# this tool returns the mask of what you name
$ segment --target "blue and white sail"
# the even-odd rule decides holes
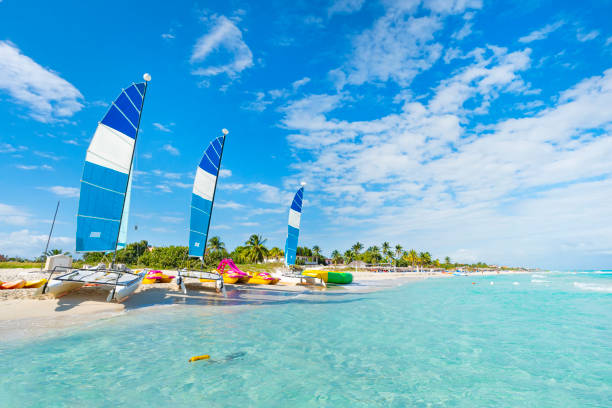
[[[128,183],[125,201],[123,215],[121,221],[118,240],[117,245],[117,249],[124,249],[127,244],[127,238],[129,217],[129,213],[131,198],[131,193],[133,173],[133,163],[129,174]]]
[[[189,244],[189,256],[198,257],[203,257],[207,240],[208,232],[216,187],[224,144],[225,136],[221,136],[214,139],[209,145],[205,151],[196,172],[192,194],[190,223]]]
[[[289,211],[288,228],[288,233],[285,248],[285,265],[295,265],[297,247],[298,243],[300,223],[302,208],[304,187],[301,187],[296,193],[294,197]]]
[[[135,146],[146,87],[146,83],[137,83],[125,88],[112,104],[97,128],[87,151],[81,184],[79,206],[77,218],[76,251],[98,252],[115,250],[118,243],[120,226],[125,208],[129,207],[127,200]]]

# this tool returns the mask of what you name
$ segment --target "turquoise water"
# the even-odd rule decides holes
[[[1,345],[0,407],[95,406],[293,406],[354,407],[358,406],[547,407],[612,407],[612,273],[550,273],[515,276],[459,277],[426,280],[385,291],[365,294],[330,293],[318,295],[285,296],[279,304],[244,307],[213,308],[173,306],[128,314],[46,339]],[[189,356],[209,353],[213,360],[187,363]]]

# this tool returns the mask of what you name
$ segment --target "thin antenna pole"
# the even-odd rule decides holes
[[[148,85],[148,81],[145,79],[145,88],[143,93],[143,97],[138,123],[136,130],[136,134],[134,140],[134,148],[132,152],[130,164],[128,172],[128,184],[131,176],[134,157],[136,149],[136,144],[143,111],[144,107],[145,98]],[[113,269],[115,264],[116,259],[118,242],[121,229],[121,224],[125,208],[126,197],[124,194],[124,200],[123,200],[121,217],[119,221],[119,225],[115,247],[114,251],[113,258],[110,269]],[[127,196],[127,190],[126,193]]]
[[[58,200],[55,211],[52,223],[49,234],[44,253],[43,254],[45,257],[45,262],[47,258],[47,253],[54,226],[60,203],[60,201]],[[41,264],[41,272],[43,267],[42,262]]]
[[[214,203],[216,192],[217,183],[220,176],[221,167],[222,159],[227,132],[224,128],[223,133],[223,140],[219,163],[218,172],[215,182],[211,204],[211,209],[208,222],[206,239],[205,244],[203,255],[201,259],[202,265],[204,265],[204,261],[203,261],[206,250],[209,232],[211,222]]]

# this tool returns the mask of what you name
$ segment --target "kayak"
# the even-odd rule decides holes
[[[307,276],[321,279],[324,283],[344,284],[348,284],[352,283],[353,277],[352,273],[336,272],[325,271],[315,270],[307,270],[302,273],[303,276]]]
[[[6,290],[9,289],[20,289],[24,287],[27,281],[23,280],[17,280],[19,281],[5,282],[1,285],[0,284],[0,289]]]
[[[278,283],[279,279],[277,278],[272,277],[269,273],[265,272],[261,272],[259,273],[254,273],[253,277],[249,280],[249,283],[258,284],[266,284],[273,285],[277,283]]]
[[[169,283],[176,277],[164,274],[160,271],[154,270],[153,271],[149,271],[142,281],[143,284],[165,283]]]
[[[31,281],[27,281],[24,286],[24,288],[38,288],[44,285],[47,281],[47,279],[38,279],[40,280]]]

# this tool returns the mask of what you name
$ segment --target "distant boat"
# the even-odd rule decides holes
[[[205,252],[210,225],[220,167],[223,153],[225,138],[229,131],[222,129],[223,135],[212,140],[205,151],[196,171],[192,192],[188,256],[200,258],[202,265]],[[215,272],[200,271],[185,269],[177,270],[177,283],[184,293],[187,293],[183,278],[194,278],[206,281],[215,281],[217,291],[224,291],[223,276]]]
[[[79,269],[51,278],[55,271],[51,271],[49,282],[43,289],[43,293],[58,295],[77,289],[86,284],[108,287],[110,291],[107,301],[124,299],[138,288],[146,272],[134,273],[123,265],[115,264],[117,250],[124,247],[127,239],[127,223],[129,211],[135,147],[139,131],[141,115],[150,75],[144,74],[145,82],[133,84],[123,90],[111,105],[106,114],[98,125],[87,151],[81,183],[79,206],[77,215],[76,252],[113,252],[113,259],[109,268],[102,264],[92,268]]]
[[[299,235],[300,224],[302,209],[304,189],[303,184],[296,192],[289,210],[288,231],[285,248],[285,265],[288,266],[295,265],[297,248]]]

